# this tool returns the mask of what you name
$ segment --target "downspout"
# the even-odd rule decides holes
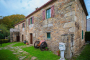
[[[87,15],[86,17],[86,32],[87,30]]]

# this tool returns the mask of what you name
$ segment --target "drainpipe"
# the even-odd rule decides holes
[[[87,15],[86,17],[86,32],[87,30]]]

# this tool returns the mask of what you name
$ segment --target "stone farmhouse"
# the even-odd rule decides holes
[[[35,44],[33,43],[37,40],[46,40],[47,44],[48,44],[49,50],[53,51],[55,54],[59,49],[59,42],[63,42],[66,43],[66,47],[65,56],[66,58],[70,58],[76,53],[80,50],[80,49],[85,43],[85,39],[86,23],[86,16],[88,15],[87,10],[85,5],[84,0],[51,0],[49,1],[45,4],[39,8],[36,8],[36,10],[24,18],[27,18],[23,21],[16,24],[15,23],[15,28],[10,30],[11,32],[10,31],[11,36],[11,40],[12,42],[17,41],[24,42],[22,41],[27,40],[29,44]]]

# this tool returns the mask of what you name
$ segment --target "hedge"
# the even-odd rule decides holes
[[[7,43],[8,41],[8,39],[0,39],[0,44],[3,43]]]
[[[90,32],[85,32],[85,41],[90,41]]]

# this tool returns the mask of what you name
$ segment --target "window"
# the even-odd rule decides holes
[[[53,18],[55,14],[54,7],[54,5],[52,5],[49,9],[45,10],[42,11],[42,19],[44,20],[52,17]],[[45,19],[45,17],[46,17],[46,18]]]
[[[83,38],[83,29],[82,31],[82,40]]]
[[[50,39],[51,37],[51,35],[49,31],[47,34],[47,39]]]
[[[51,8],[50,8],[46,10],[46,16],[47,20],[49,18],[51,18]]]
[[[25,27],[25,23],[23,23],[22,25],[23,29]]]
[[[30,20],[30,24],[32,24],[32,17]]]
[[[32,17],[28,19],[28,25],[33,24],[34,24],[34,16],[32,16]]]

